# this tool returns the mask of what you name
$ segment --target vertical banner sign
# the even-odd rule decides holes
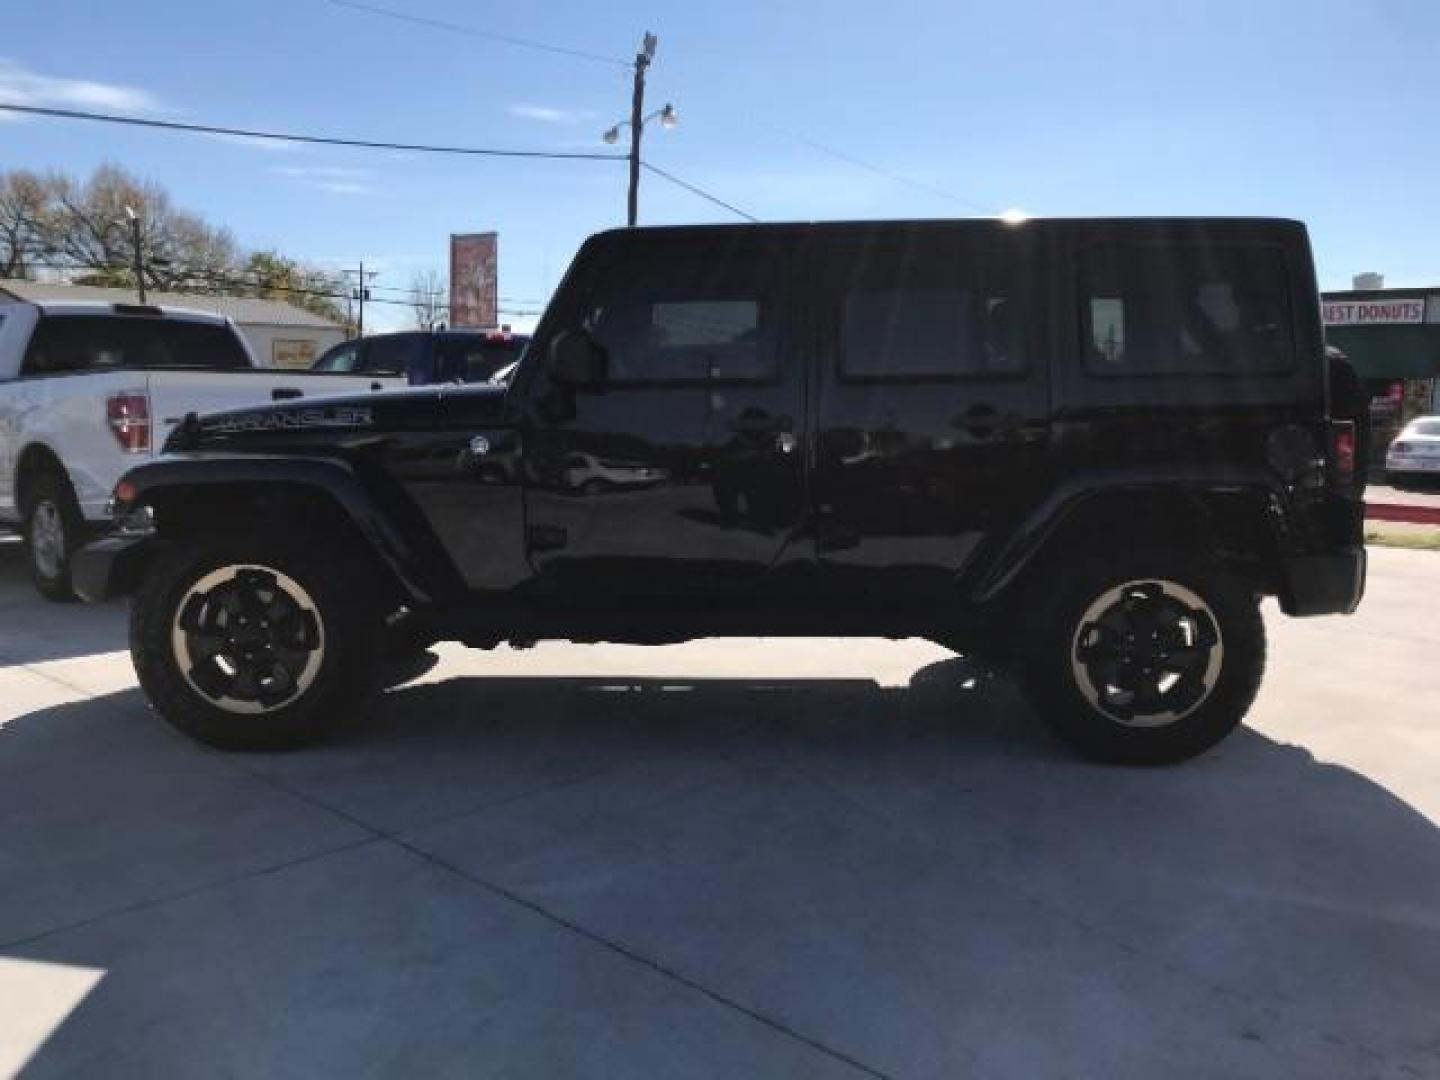
[[[494,232],[451,235],[450,292],[450,322],[451,326],[498,327],[498,234]]]

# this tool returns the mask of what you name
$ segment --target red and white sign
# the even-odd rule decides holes
[[[1323,323],[1328,326],[1418,324],[1425,320],[1425,302],[1423,298],[1396,298],[1394,299],[1322,301]]]
[[[498,239],[496,232],[451,235],[450,296],[450,324],[457,327],[493,327],[498,325],[497,283],[498,265],[497,253]]]

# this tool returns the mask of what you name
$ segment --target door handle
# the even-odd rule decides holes
[[[277,401],[297,399],[303,397],[303,391],[297,388],[289,387],[277,387],[272,389],[271,395],[273,400]]]
[[[1001,413],[993,407],[985,404],[977,404],[956,419],[956,425],[976,439],[986,440],[998,438],[1010,441],[1034,441],[1044,437],[1046,429],[1044,424],[1027,424],[1023,416],[1016,412]]]

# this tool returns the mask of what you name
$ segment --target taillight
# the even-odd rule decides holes
[[[148,396],[142,391],[128,391],[109,396],[106,401],[106,417],[112,433],[124,451],[130,453],[148,452],[151,445],[151,424]]]
[[[1331,460],[1336,481],[1341,484],[1349,484],[1355,481],[1357,469],[1355,425],[1353,421],[1332,421],[1330,425],[1331,447]]]

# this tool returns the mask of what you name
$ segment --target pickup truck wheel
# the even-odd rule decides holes
[[[1240,723],[1259,689],[1266,653],[1264,628],[1254,593],[1225,568],[1189,554],[1173,553],[1146,558],[1099,560],[1059,575],[1062,584],[1031,593],[1021,645],[1026,686],[1042,719],[1063,739],[1091,758],[1112,763],[1158,765],[1187,760],[1219,742]]]
[[[131,654],[142,687],[153,707],[175,728],[210,746],[239,750],[287,749],[316,741],[354,714],[377,684],[383,640],[381,618],[354,586],[356,578],[322,541],[233,538],[194,542],[171,550],[157,559],[131,606]]]
[[[78,599],[71,581],[70,562],[73,553],[86,542],[87,529],[76,498],[68,479],[49,468],[30,480],[23,513],[23,534],[33,582],[42,596],[53,601],[70,602]]]

